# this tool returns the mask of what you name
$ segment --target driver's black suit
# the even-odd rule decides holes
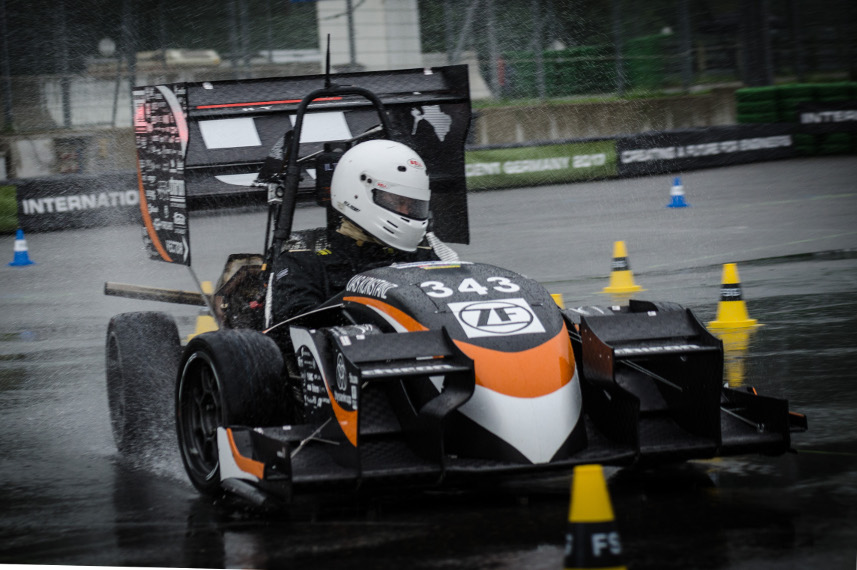
[[[331,232],[328,247],[319,251],[303,250],[285,251],[276,258],[272,269],[274,274],[272,298],[272,315],[274,324],[316,307],[344,290],[349,280],[355,275],[374,268],[415,261],[438,260],[436,253],[429,246],[419,246],[415,252],[404,252],[373,241],[355,239],[337,232]]]

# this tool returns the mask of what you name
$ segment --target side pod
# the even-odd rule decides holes
[[[296,489],[321,488],[332,485],[354,488],[371,484],[383,485],[393,477],[435,485],[442,480],[447,470],[444,437],[445,418],[469,399],[475,388],[473,362],[456,347],[445,330],[382,334],[368,326],[356,325],[315,329],[292,327],[291,333],[304,383],[306,423],[271,427],[229,426],[218,430],[219,457],[224,488],[257,504],[267,496],[287,503]],[[408,383],[431,375],[444,375],[444,387],[441,393],[416,410],[409,422],[394,414],[387,399],[385,385],[397,382]]]

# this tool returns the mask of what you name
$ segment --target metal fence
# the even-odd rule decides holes
[[[753,0],[725,2],[692,2],[688,0],[652,0],[647,2],[579,0],[399,0],[419,7],[423,51],[427,53],[424,62],[474,62],[492,100],[511,101],[523,99],[561,99],[597,95],[642,96],[671,91],[693,91],[718,82],[750,85],[857,78],[857,3],[850,0]],[[6,134],[49,130],[131,126],[130,86],[166,82],[296,75],[320,72],[320,49],[307,62],[276,63],[271,50],[294,46],[273,44],[270,26],[247,26],[271,11],[275,0],[226,0],[231,9],[218,12],[208,24],[230,31],[219,46],[219,63],[199,66],[175,65],[155,56],[148,66],[125,58],[129,51],[120,48],[116,56],[83,65],[77,72],[34,75],[13,74],[9,59],[23,31],[9,28],[5,12],[0,13],[3,37],[0,76],[0,127]],[[135,46],[156,51],[170,44],[199,45],[192,26],[165,33],[168,22],[160,22],[161,32]],[[68,52],[53,54],[63,62],[53,69],[68,68]],[[361,10],[364,0],[345,1],[348,10]],[[166,0],[146,0],[161,7]],[[68,13],[73,4],[60,0]],[[0,0],[1,8],[17,0]],[[134,2],[122,0],[123,10]],[[123,28],[114,33],[129,35]]]

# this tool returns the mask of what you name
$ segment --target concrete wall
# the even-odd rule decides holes
[[[136,169],[136,153],[133,129],[102,129],[98,130],[46,132],[28,135],[16,135],[0,137],[0,155],[5,154],[6,164],[6,173],[9,178],[27,178],[51,176],[61,174],[94,174],[108,172],[131,171]]]
[[[529,106],[479,108],[472,141],[478,145],[504,144],[607,136],[710,126],[719,126],[735,124],[734,89],[716,89],[710,94],[651,99],[565,104],[548,103]]]

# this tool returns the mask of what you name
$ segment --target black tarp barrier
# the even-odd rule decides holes
[[[672,131],[647,133],[617,138],[618,175],[622,177],[646,175],[716,167],[793,157],[795,153],[793,138],[795,124],[774,124],[722,126]]]
[[[114,224],[133,222],[139,223],[140,213],[136,174],[132,172],[115,172],[96,175],[61,175],[50,177],[15,180],[7,183],[16,186],[18,226],[26,232],[106,226]]]
[[[799,132],[809,134],[827,134],[847,132],[857,132],[857,101],[849,101],[845,102],[822,102],[802,103],[797,106],[797,115],[799,122]]]
[[[655,132],[596,141],[601,145],[616,146],[616,170],[599,174],[597,178],[626,177],[677,172],[793,157],[800,154],[794,143],[795,136],[803,134],[802,126],[794,123],[729,126],[677,131]],[[71,174],[6,182],[17,187],[19,225],[26,231],[47,231],[141,221],[137,175],[132,171],[96,175]],[[217,186],[206,168],[184,170],[189,191],[185,197],[187,209],[192,211],[216,208],[265,204],[266,190],[232,185]],[[446,179],[432,180],[434,196],[446,195],[441,205],[432,203],[435,224],[460,220],[463,212],[466,232],[466,196],[456,178]],[[468,154],[468,164],[484,159],[486,151],[520,148],[515,145],[457,148],[423,143],[430,149],[424,152],[424,158],[430,167]],[[547,149],[543,154],[531,159],[549,158],[560,148],[575,144],[592,144],[589,139],[519,145],[523,149],[536,146]],[[855,127],[847,121],[831,121],[823,123],[821,134],[843,133]],[[407,136],[431,138],[437,135],[411,115],[414,122]],[[581,181],[577,172],[571,175],[551,177],[546,183],[559,184]],[[176,201],[169,212],[174,230],[185,205]],[[399,124],[406,119],[401,113],[412,111],[407,107],[389,111]],[[301,191],[306,202],[312,198],[312,186],[306,183]],[[497,185],[480,182],[478,189],[489,189],[508,186],[504,181]],[[168,180],[155,177],[156,187],[169,189]],[[463,129],[464,117],[459,119],[451,129]],[[834,103],[818,107],[830,111]],[[432,112],[432,106],[426,106],[421,112]],[[460,163],[464,172],[464,158]]]

